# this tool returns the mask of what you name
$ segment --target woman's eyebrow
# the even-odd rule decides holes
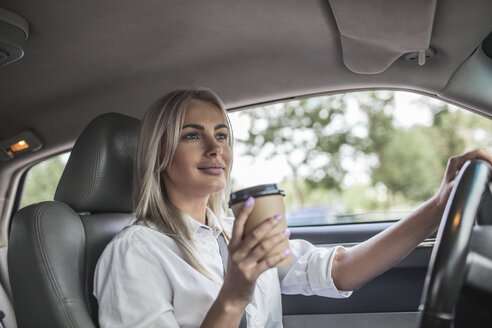
[[[182,127],[182,129],[188,128],[192,128],[200,130],[205,130],[204,126],[197,124],[187,124]]]
[[[223,128],[228,129],[230,128],[226,125],[224,124],[220,124],[214,127],[216,128],[214,130],[222,129]]]
[[[203,131],[205,130],[205,127],[203,125],[197,124],[187,124],[183,126],[182,129],[188,128],[192,128]],[[229,128],[227,125],[223,124],[219,124],[215,126],[214,130],[216,130],[224,128],[229,129]]]

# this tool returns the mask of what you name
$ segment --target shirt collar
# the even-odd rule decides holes
[[[185,213],[183,213],[189,224],[191,230],[195,233],[199,233],[201,229],[210,230],[214,236],[215,237],[217,237],[223,230],[219,223],[219,222],[216,216],[211,209],[207,207],[206,212],[206,213],[208,220],[209,226],[202,224],[196,220],[194,219],[189,215]]]

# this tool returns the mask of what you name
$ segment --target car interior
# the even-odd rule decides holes
[[[97,302],[91,292],[95,263],[107,243],[122,229],[133,221],[133,171],[139,122],[148,106],[161,95],[179,88],[206,87],[216,91],[232,114],[250,108],[318,96],[368,90],[399,90],[424,95],[461,108],[490,124],[492,113],[492,2],[483,0],[461,1],[344,0],[270,1],[229,2],[221,0],[199,1],[52,1],[0,0],[0,328],[33,327],[97,327]],[[421,243],[407,258],[345,299],[332,299],[316,296],[282,295],[283,327],[490,327],[492,320],[492,250],[490,166],[481,161],[468,163],[460,174],[438,233]],[[305,239],[320,247],[352,246],[388,228],[393,222],[362,222],[347,224],[290,226],[291,238]],[[21,202],[27,174],[33,166],[65,152],[71,152],[53,198],[23,207]]]

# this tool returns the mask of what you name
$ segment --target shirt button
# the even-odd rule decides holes
[[[255,322],[258,323],[259,323],[261,318],[259,314],[255,314],[254,317]]]

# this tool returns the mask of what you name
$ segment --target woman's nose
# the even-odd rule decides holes
[[[208,156],[213,157],[221,156],[223,152],[222,146],[219,143],[215,138],[209,138],[208,145],[207,143],[207,148],[206,152]]]

